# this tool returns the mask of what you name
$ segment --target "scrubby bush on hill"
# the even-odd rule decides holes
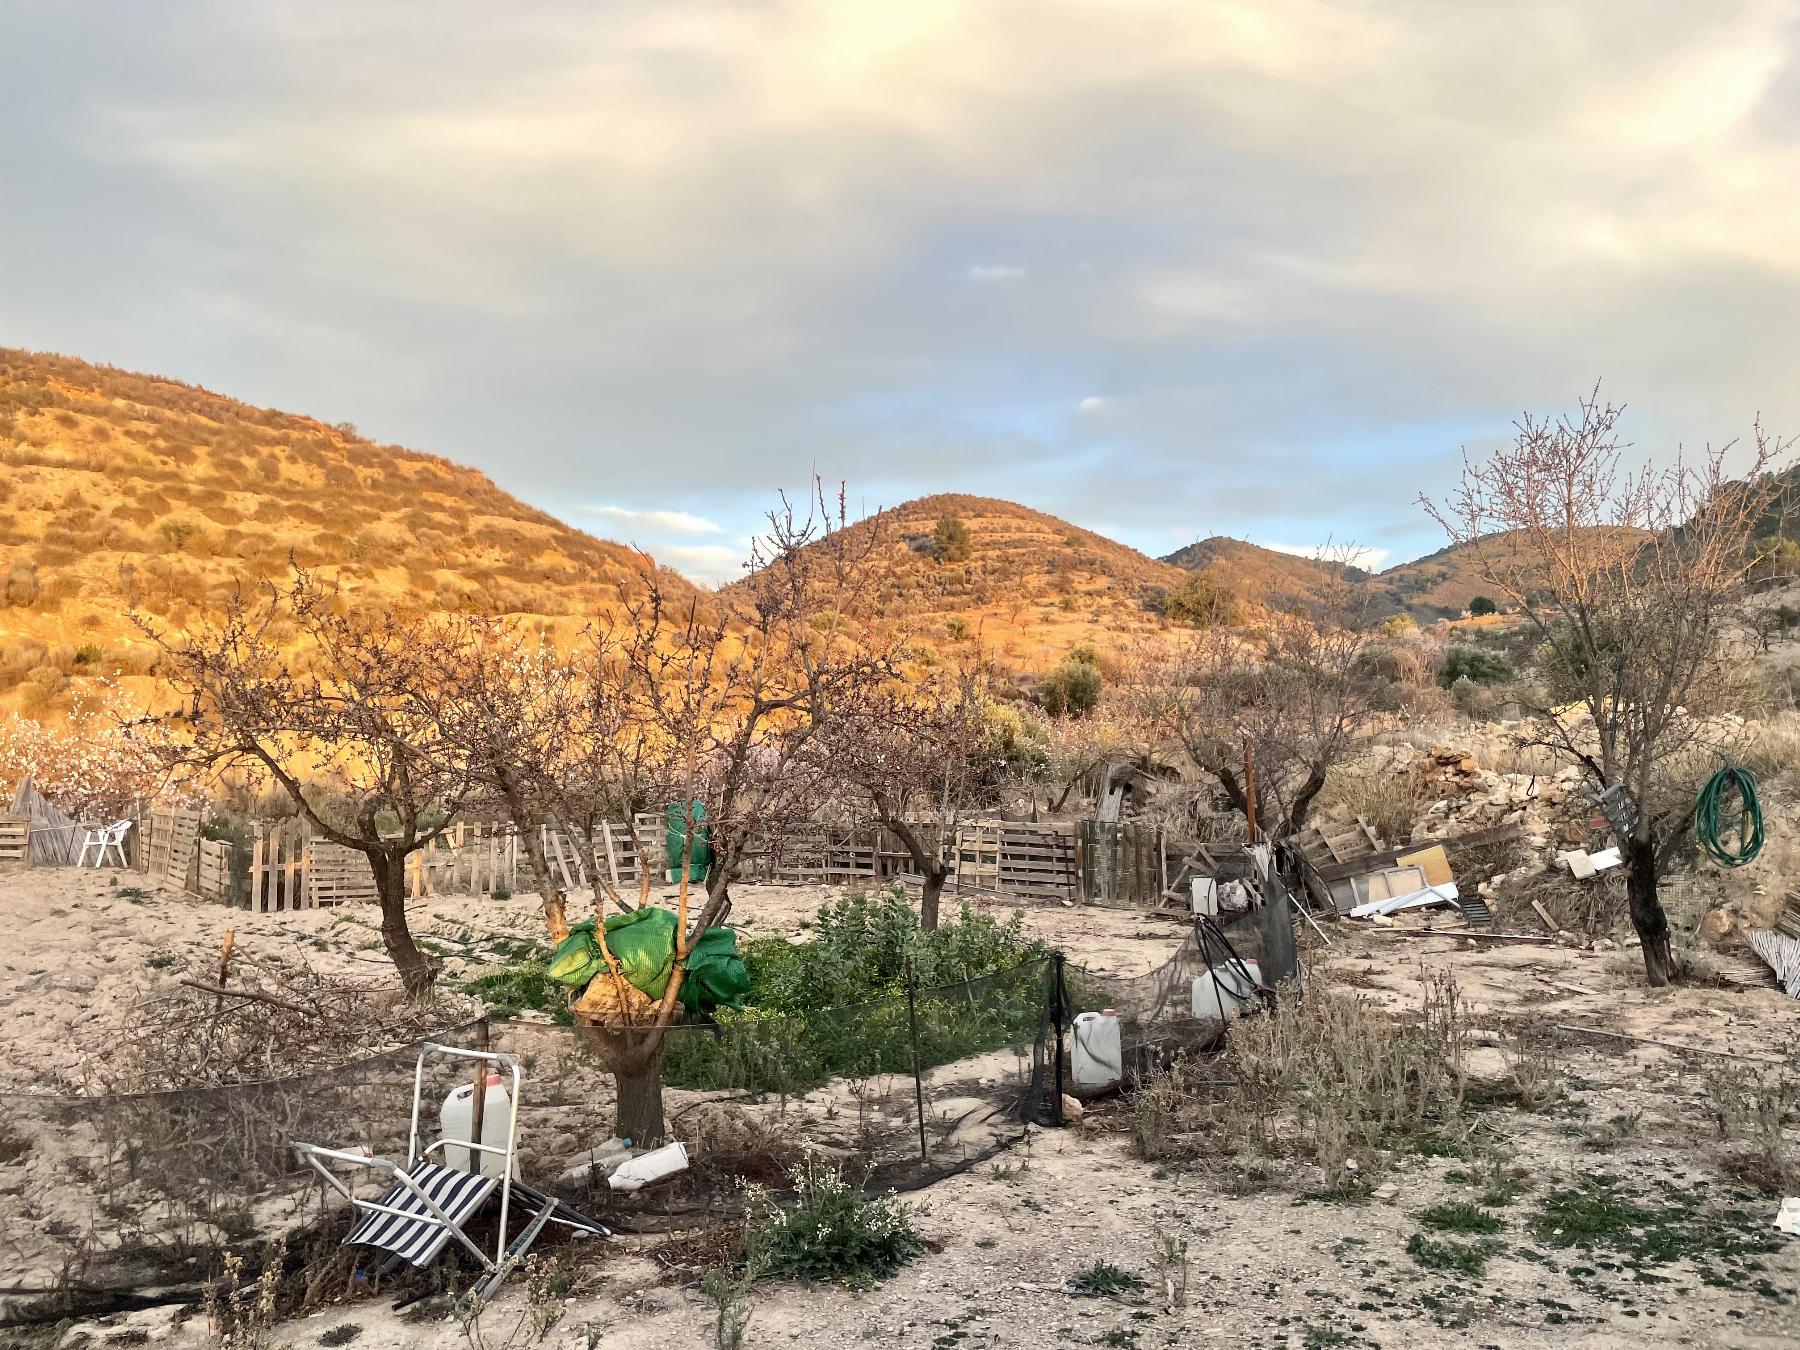
[[[1037,693],[1040,704],[1053,717],[1078,716],[1092,711],[1098,704],[1104,688],[1104,676],[1094,662],[1072,652],[1039,682]]]
[[[1164,602],[1164,611],[1171,620],[1193,627],[1229,627],[1241,621],[1241,609],[1235,597],[1224,583],[1206,571],[1194,573],[1169,592]]]
[[[1497,684],[1509,682],[1517,676],[1506,656],[1474,646],[1458,645],[1451,647],[1437,675],[1438,684],[1445,689],[1452,688],[1459,679],[1467,679],[1476,684]]]

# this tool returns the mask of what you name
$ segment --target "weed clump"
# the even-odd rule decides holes
[[[911,1209],[893,1195],[871,1197],[847,1183],[837,1169],[811,1164],[799,1175],[794,1206],[783,1208],[764,1191],[759,1194],[761,1214],[754,1214],[745,1257],[749,1268],[775,1277],[806,1281],[840,1282],[851,1288],[866,1289],[888,1278],[925,1249],[914,1225]]]
[[[1396,1023],[1359,994],[1334,989],[1314,970],[1305,1000],[1284,997],[1271,1017],[1240,1019],[1233,1025],[1223,1058],[1210,1065],[1181,1061],[1153,1079],[1132,1100],[1132,1129],[1140,1154],[1151,1161],[1248,1151],[1271,1159],[1290,1152],[1312,1159],[1324,1171],[1330,1193],[1361,1193],[1383,1152],[1396,1149],[1429,1154],[1457,1154],[1465,1149],[1463,1055],[1468,1033],[1460,996],[1449,978],[1428,978],[1419,1016]]]
[[[1429,1238],[1417,1232],[1408,1241],[1406,1250],[1416,1263],[1427,1269],[1453,1271],[1472,1278],[1479,1278],[1485,1274],[1487,1261],[1504,1250],[1504,1245],[1489,1237],[1473,1243],[1466,1243]]]
[[[1135,1274],[1103,1261],[1099,1261],[1071,1276],[1067,1284],[1067,1291],[1071,1296],[1096,1298],[1113,1297],[1143,1290],[1146,1286],[1145,1281]]]

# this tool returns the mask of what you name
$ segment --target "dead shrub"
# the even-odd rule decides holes
[[[1728,1172],[1748,1184],[1779,1192],[1800,1186],[1800,1149],[1789,1137],[1789,1127],[1800,1125],[1800,1050],[1790,1051],[1787,1067],[1765,1067],[1728,1061],[1710,1063],[1702,1068],[1709,1108],[1721,1143],[1721,1161]]]
[[[1143,1157],[1161,1159],[1228,1155],[1243,1150],[1269,1159],[1295,1153],[1316,1163],[1331,1190],[1357,1190],[1378,1170],[1382,1152],[1447,1133],[1452,1149],[1461,1144],[1467,1019],[1454,979],[1428,973],[1418,1015],[1396,1021],[1359,993],[1332,988],[1318,969],[1309,973],[1305,999],[1284,998],[1273,1015],[1244,1018],[1232,1024],[1224,1054],[1215,1062],[1185,1060],[1149,1080],[1131,1099],[1133,1141]]]
[[[1357,773],[1352,770],[1336,775],[1326,792],[1326,800],[1322,803],[1331,814],[1349,819],[1362,818],[1385,843],[1396,845],[1408,842],[1416,825],[1434,800],[1419,777],[1412,773]]]

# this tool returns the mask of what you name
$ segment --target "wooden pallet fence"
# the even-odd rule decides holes
[[[228,903],[234,902],[231,881],[231,843],[200,838],[197,844],[197,892],[202,898]]]
[[[879,829],[832,824],[811,824],[790,829],[773,842],[757,871],[760,879],[778,883],[832,884],[874,880],[878,877]]]
[[[1084,902],[1105,905],[1155,908],[1161,903],[1167,873],[1164,832],[1157,826],[1092,820],[1079,823],[1081,866],[1080,892]]]
[[[304,861],[306,908],[333,907],[344,904],[376,902],[379,897],[367,853],[315,837],[308,840]]]
[[[1080,894],[1079,831],[1073,824],[1055,823],[1028,824],[1004,822],[974,822],[960,827],[952,850],[957,889],[996,890],[1037,899],[1077,900]]]
[[[166,803],[153,803],[150,815],[151,830],[147,870],[151,877],[192,892],[198,884],[196,872],[201,817],[200,812]]]
[[[28,817],[21,815],[0,815],[0,861],[10,861],[23,862],[27,860],[29,847],[30,822]]]
[[[301,821],[254,823],[247,905],[254,912],[272,912],[307,908],[311,906],[306,880],[308,833]]]

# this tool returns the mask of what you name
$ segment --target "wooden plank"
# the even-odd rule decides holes
[[[198,843],[197,890],[202,898],[225,902],[231,901],[231,846],[228,842],[202,839]]]

